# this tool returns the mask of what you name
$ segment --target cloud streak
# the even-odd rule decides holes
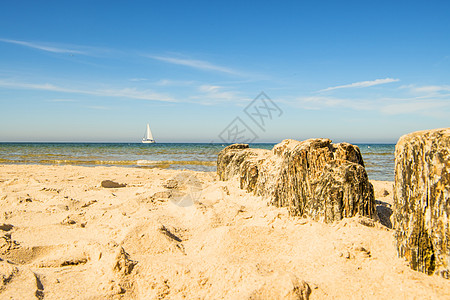
[[[201,85],[197,87],[197,94],[188,98],[190,102],[203,105],[212,105],[220,103],[232,103],[237,104],[248,101],[248,100],[239,93],[235,91],[230,90],[222,86],[213,85],[205,84],[206,85]]]
[[[176,100],[169,96],[154,92],[150,90],[139,90],[134,88],[112,89],[93,90],[85,89],[71,89],[54,85],[48,83],[42,84],[15,82],[0,80],[0,87],[10,88],[15,89],[24,89],[39,90],[57,92],[80,94],[105,97],[120,97],[124,98],[145,100],[167,102],[177,102]]]
[[[64,53],[77,54],[81,54],[86,55],[87,53],[83,51],[71,49],[56,47],[43,44],[17,40],[5,39],[0,38],[0,41],[6,43],[15,44],[31,48],[54,53]]]
[[[154,83],[155,85],[160,86],[192,86],[195,82],[196,81],[188,80],[174,80],[166,79],[162,79],[155,82]]]
[[[448,114],[447,112],[450,107],[449,102],[445,100],[435,99],[429,99],[425,100],[421,99],[408,99],[407,101],[403,100],[398,100],[391,103],[386,103],[379,107],[380,112],[387,115],[408,115],[412,114],[430,116],[441,118],[447,118]]]
[[[427,93],[432,94],[444,92],[450,92],[450,86],[448,85],[437,85],[421,86],[409,85],[405,85],[407,86],[402,86],[399,88],[405,89],[409,89],[411,92],[416,93]]]
[[[350,109],[356,111],[377,111],[382,114],[387,115],[418,115],[431,116],[439,118],[446,118],[450,107],[450,95],[444,98],[432,98],[424,99],[421,97],[410,97],[388,98],[388,97],[372,99],[346,99],[327,96],[320,96],[302,97],[296,98],[294,102],[290,104],[303,109],[312,110],[332,109],[334,112],[337,109]]]
[[[76,100],[70,99],[52,99],[48,100],[45,101],[49,102],[77,102]]]
[[[326,88],[319,91],[320,92],[333,91],[331,90],[350,88],[358,88],[369,87],[377,85],[401,81],[399,79],[389,78],[385,78],[383,79],[378,79],[370,81],[362,81],[349,84],[331,87]]]
[[[333,97],[319,96],[311,96],[309,97],[303,97],[297,98],[295,103],[297,107],[298,105],[304,109],[313,110],[319,110],[323,108],[349,108],[355,110],[371,110],[374,108],[373,104],[368,101],[364,100],[354,101],[356,100],[337,98]]]
[[[172,64],[185,66],[190,67],[196,69],[207,71],[213,71],[218,72],[235,75],[243,75],[235,70],[225,67],[213,64],[209,62],[200,60],[185,59],[165,56],[160,56],[146,55],[146,57],[160,61]]]

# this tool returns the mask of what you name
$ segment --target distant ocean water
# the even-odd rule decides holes
[[[220,144],[194,143],[159,143],[153,144],[129,143],[0,143],[0,164],[33,164],[99,166],[97,165],[149,168],[157,167],[175,169],[186,169],[200,171],[215,171],[217,155],[226,145]],[[361,151],[369,178],[373,180],[387,180],[392,181],[394,177],[394,144],[357,144]],[[276,144],[251,144],[250,147],[257,148],[271,149]]]

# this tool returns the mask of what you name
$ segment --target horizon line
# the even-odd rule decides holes
[[[36,143],[37,144],[41,143],[42,144],[46,143],[51,144],[139,144],[146,145],[150,146],[160,144],[215,144],[226,144],[230,145],[235,144],[240,142],[233,142],[229,143],[225,142],[198,142],[190,141],[192,142],[174,141],[157,142],[149,145],[138,141],[0,141],[0,144],[11,144],[15,143],[30,144]],[[375,144],[384,145],[394,145],[398,142],[379,142],[381,141],[373,142],[351,142],[339,140],[335,142],[333,140],[332,143],[341,143],[345,142],[357,145],[359,144],[364,145],[377,145]],[[243,143],[246,144],[276,144],[281,143],[284,139],[277,142],[257,142]],[[292,139],[301,142],[309,139],[298,140]]]

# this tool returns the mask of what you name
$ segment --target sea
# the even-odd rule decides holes
[[[153,144],[131,143],[0,143],[0,164],[39,164],[52,165],[113,166],[139,168],[152,168],[185,169],[199,171],[216,171],[216,164],[217,154],[228,145],[222,144],[194,143],[157,143]],[[395,144],[356,144],[360,149],[368,175],[370,180],[377,180],[394,181],[394,156]],[[272,149],[275,144],[263,143],[265,144],[250,144],[250,148]]]

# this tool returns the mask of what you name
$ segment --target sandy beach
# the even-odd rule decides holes
[[[0,273],[3,278],[0,289],[0,299],[281,299],[297,299],[301,297],[313,299],[450,299],[449,281],[436,276],[430,276],[411,270],[404,259],[397,257],[394,241],[394,231],[389,228],[392,199],[392,181],[373,181],[380,223],[359,216],[330,224],[319,223],[308,219],[289,216],[286,209],[268,206],[265,201],[240,189],[235,181],[219,182],[216,173],[158,169],[35,165],[0,165]],[[109,188],[105,180],[109,180],[126,186]]]

